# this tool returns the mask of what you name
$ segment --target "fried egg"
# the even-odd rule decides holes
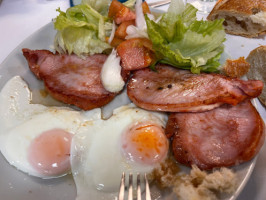
[[[70,170],[70,155],[71,141],[73,136],[81,126],[91,120],[91,118],[96,117],[100,118],[100,109],[96,109],[88,113],[77,111],[64,107],[48,107],[38,104],[31,104],[31,93],[26,83],[18,76],[16,76],[9,80],[0,93],[0,128],[0,148],[1,152],[9,163],[22,171],[31,175],[43,178],[51,178],[61,176],[69,172]]]
[[[19,77],[14,77],[5,85],[0,94],[0,106],[1,110],[0,117],[0,148],[1,152],[9,163],[27,174],[43,178],[53,178],[63,176],[71,170],[73,175],[77,190],[77,200],[90,199],[114,199],[116,198],[122,172],[131,173],[135,176],[138,173],[150,173],[167,157],[169,145],[168,141],[164,133],[164,129],[167,119],[167,115],[163,113],[151,112],[138,108],[133,104],[129,104],[115,109],[112,116],[106,120],[101,119],[101,109],[96,109],[89,111],[78,111],[65,107],[48,107],[38,104],[31,104],[31,93],[26,83]]]
[[[94,199],[116,199],[122,172],[127,174],[131,173],[135,176],[138,172],[139,174],[150,173],[166,158],[168,151],[168,141],[164,133],[164,129],[167,119],[167,115],[162,113],[151,112],[138,108],[134,104],[130,104],[125,106],[115,109],[112,116],[107,120],[94,120],[92,124],[88,124],[80,128],[79,134],[74,135],[72,140],[71,157],[71,161],[72,173],[76,184],[77,192],[77,200]]]

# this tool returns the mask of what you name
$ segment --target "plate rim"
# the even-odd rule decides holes
[[[4,68],[5,68],[5,64],[9,61],[12,56],[16,55],[16,54],[21,47],[26,43],[31,42],[29,41],[33,39],[32,38],[38,36],[43,30],[47,29],[51,26],[53,25],[53,21],[49,22],[32,33],[19,43],[8,55],[2,62],[0,65],[0,70]],[[248,180],[249,180],[252,173],[256,164],[257,158],[259,154],[257,154],[253,159],[245,163],[249,165],[247,169],[247,173],[245,175],[243,179],[239,185],[237,189],[232,195],[229,199],[228,197],[227,200],[235,200],[243,190],[247,184]],[[1,91],[5,84],[1,82],[3,74],[0,74],[0,91]],[[257,111],[258,107],[256,104],[256,109]]]

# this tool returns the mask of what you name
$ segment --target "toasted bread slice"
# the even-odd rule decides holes
[[[257,37],[260,35],[266,34],[266,0],[218,0],[218,1],[211,12],[206,19],[213,20],[222,18],[225,19],[224,24],[223,23],[226,33],[231,34],[238,35],[246,37]]]
[[[265,46],[261,46],[251,51],[247,58],[246,57],[247,62],[249,62],[251,66],[249,71],[247,74],[248,79],[256,80],[260,80],[264,82],[264,87],[260,96],[258,97],[262,104],[263,103],[266,107],[266,84],[265,86],[266,80],[266,44]]]

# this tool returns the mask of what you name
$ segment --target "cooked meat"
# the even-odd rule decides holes
[[[84,110],[87,110],[102,106],[110,102],[115,97],[116,93],[111,93],[105,90],[101,82],[100,76],[101,68],[107,57],[106,55],[98,54],[82,59],[74,55],[64,55],[54,54],[47,50],[35,50],[23,49],[23,54],[27,60],[31,70],[39,79],[43,80],[47,91],[56,99],[65,103],[74,105]],[[125,79],[127,77],[125,72],[121,73]]]
[[[238,165],[238,164],[251,159],[258,153],[265,139],[265,131],[264,122],[254,107],[249,100],[247,100],[235,106],[229,105],[224,105],[210,111],[195,113],[172,113],[169,117],[166,129],[168,137],[173,136],[172,147],[174,155],[177,161],[188,166],[195,164],[202,169],[211,169],[217,167]]]
[[[135,71],[127,86],[127,92],[130,99],[137,105],[142,108],[149,110],[154,110],[174,112],[194,112],[210,110],[225,103],[235,105],[244,100],[256,97],[261,93],[264,84],[260,81],[256,80],[245,81],[216,74],[193,74],[186,70],[181,70],[165,65],[159,65],[154,72],[147,68]]]

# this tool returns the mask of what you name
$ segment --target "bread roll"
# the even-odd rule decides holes
[[[250,69],[247,74],[248,79],[256,80],[260,80],[264,82],[264,87],[262,92],[260,96],[258,97],[262,104],[263,104],[266,106],[266,72],[266,46],[261,46],[257,48],[253,50],[252,50],[246,59],[248,63],[250,63],[251,66]]]
[[[266,0],[218,0],[213,9],[206,19],[213,20],[222,18],[225,19],[224,24],[223,23],[226,33],[231,34],[238,35],[246,37],[256,37],[260,35],[266,34]]]

